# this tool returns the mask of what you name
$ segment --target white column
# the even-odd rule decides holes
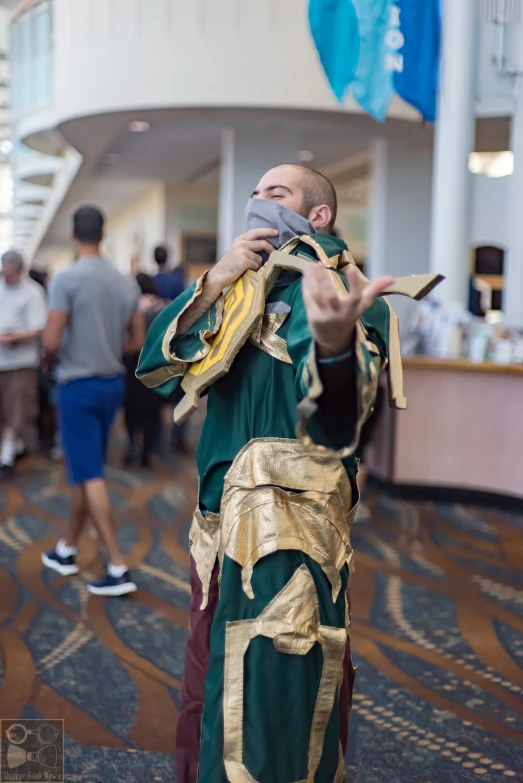
[[[471,176],[468,170],[469,154],[474,150],[475,130],[475,104],[474,100],[477,32],[477,0],[445,0],[443,7],[443,46],[440,81],[440,92],[435,136],[431,249],[431,271],[446,275],[446,282],[436,289],[435,294],[441,301],[467,303],[469,272],[469,247]]]
[[[508,193],[507,227],[508,231],[508,252],[505,257],[503,306],[506,316],[507,325],[522,327],[523,323],[523,76],[519,76],[516,92],[517,98],[515,113],[512,120],[511,147],[514,154],[514,174],[509,178]],[[519,36],[517,49],[519,56],[519,68],[523,69],[523,30]]]
[[[369,210],[368,245],[367,276],[372,279],[391,273],[387,268],[387,238],[388,190],[389,142],[385,137],[373,141],[371,148],[371,192]]]
[[[222,256],[235,238],[235,206],[234,202],[235,168],[235,131],[229,127],[222,131],[221,146],[220,183],[218,225],[218,257]]]
[[[225,129],[222,134],[219,206],[219,217],[218,222],[219,232],[218,249],[221,256],[236,237],[242,233],[243,229],[245,206],[262,175],[272,167],[282,163],[297,163],[300,143],[295,134],[286,131],[279,124],[263,127],[258,124],[250,129]]]
[[[403,131],[400,137],[376,140],[372,146],[372,174],[369,216],[369,236],[367,269],[368,277],[373,278],[389,274],[397,277],[428,273],[429,261],[432,182],[432,137],[413,127]],[[411,311],[410,300],[395,295],[390,301],[402,320],[408,318]],[[350,235],[347,239],[350,248]]]

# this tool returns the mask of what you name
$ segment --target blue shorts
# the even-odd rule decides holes
[[[124,387],[123,375],[110,378],[95,377],[73,381],[59,385],[59,416],[61,440],[69,481],[75,485],[94,479],[103,478],[110,433],[116,413],[122,402]]]

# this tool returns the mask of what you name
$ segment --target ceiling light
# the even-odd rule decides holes
[[[0,152],[3,154],[7,156],[12,151],[13,145],[11,141],[7,139],[6,139],[0,142]]]
[[[302,162],[311,162],[314,158],[314,154],[309,150],[300,150],[298,153],[298,159]]]
[[[146,121],[135,120],[135,121],[130,122],[129,126],[129,130],[132,132],[140,133],[149,131],[151,127],[150,123]]]
[[[499,178],[512,175],[514,170],[514,154],[510,151],[501,151],[499,152],[475,152],[470,154],[469,159],[469,171],[474,174],[480,174],[492,178]]]

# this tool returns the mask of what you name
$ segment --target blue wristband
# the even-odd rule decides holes
[[[330,365],[334,365],[344,361],[352,357],[355,354],[352,348],[346,352],[338,356],[327,358],[318,358],[317,360],[318,364],[323,365],[329,366]]]

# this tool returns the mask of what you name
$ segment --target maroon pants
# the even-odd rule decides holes
[[[218,578],[219,574],[218,562],[215,566],[210,583],[208,606],[203,610],[200,609],[202,597],[202,587],[193,559],[191,558],[190,578],[191,588],[190,611],[190,628],[182,687],[181,708],[178,721],[176,740],[176,755],[178,783],[196,783],[198,776],[198,766],[203,708],[205,681],[209,658],[210,636],[211,627],[219,596]],[[344,676],[339,698],[340,716],[340,739],[345,754],[348,740],[349,719],[354,681],[354,670],[352,666],[349,643],[348,642],[344,662]]]

